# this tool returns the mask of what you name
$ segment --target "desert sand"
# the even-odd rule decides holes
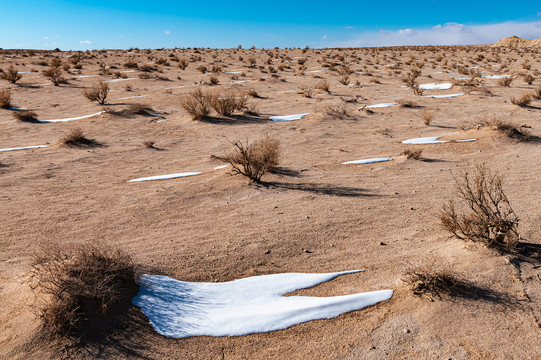
[[[12,117],[16,110],[0,109],[0,149],[48,145],[40,148],[0,153],[0,359],[69,359],[423,359],[541,359],[541,226],[540,99],[520,108],[509,100],[539,87],[541,66],[539,48],[515,49],[475,45],[470,47],[411,47],[354,49],[141,49],[76,52],[28,51],[0,51],[0,68],[14,67],[24,75],[15,85],[0,79],[0,89],[10,89],[13,107],[34,110],[40,120],[74,119],[49,123],[23,123]],[[202,336],[174,339],[157,334],[139,308],[131,305],[127,320],[107,336],[87,342],[79,350],[57,350],[35,337],[40,327],[32,291],[27,283],[32,253],[47,243],[78,243],[96,239],[119,245],[132,255],[143,272],[191,282],[223,282],[251,276],[292,272],[319,273],[364,269],[291,295],[331,296],[390,289],[395,292],[390,300],[327,320],[311,321],[273,332],[231,337]],[[451,238],[438,222],[443,203],[455,196],[453,176],[482,162],[505,176],[505,192],[519,217],[522,240],[531,251],[501,255],[480,245]],[[230,148],[229,139],[254,139],[266,134],[279,138],[281,149],[280,170],[263,176],[263,184],[250,184],[245,176],[231,176],[212,155],[221,155]],[[253,90],[259,95],[248,99],[253,112],[225,117],[213,113],[209,119],[194,122],[181,108],[179,98],[199,87],[205,90]],[[447,265],[473,285],[472,296],[417,296],[402,279],[407,267],[433,262]],[[507,137],[489,126],[476,126],[494,117],[529,130],[533,138],[528,143]],[[425,90],[421,96],[404,86],[402,79],[413,65],[421,68],[420,84],[454,83],[451,89]],[[88,100],[82,93],[100,79],[107,81],[111,89],[104,107]],[[67,82],[54,87],[42,74],[54,57],[71,66],[62,73]],[[95,143],[85,147],[59,146],[59,139],[76,126]],[[471,68],[483,75],[517,75],[508,86],[500,86],[497,79],[481,78],[472,87],[454,79],[467,77]],[[137,102],[153,109],[146,115],[121,115],[120,111]],[[129,182],[137,178],[196,172],[202,174],[155,181]],[[432,144],[403,144],[403,140],[430,137],[447,142]],[[342,166],[342,162],[392,157],[392,161]],[[401,153],[407,149],[422,149],[421,159],[409,159]],[[310,114],[292,121],[272,121],[269,117]],[[427,126],[422,119],[424,111],[434,111],[434,118]],[[364,107],[377,104],[409,103],[409,106]],[[456,97],[431,98],[426,95],[463,94]],[[342,81],[345,65],[352,71],[347,81]],[[176,65],[182,57],[189,62],[185,70]],[[525,73],[536,77],[532,84],[524,82]],[[138,68],[125,67],[130,59]],[[327,80],[329,93],[320,83]],[[140,70],[147,63],[152,71]],[[212,75],[219,83],[210,85]],[[207,66],[206,74],[197,68]]]

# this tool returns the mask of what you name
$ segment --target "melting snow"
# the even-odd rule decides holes
[[[382,103],[380,104],[371,105],[367,106],[361,107],[361,109],[364,108],[379,108],[390,107],[396,105],[398,105],[398,103]]]
[[[306,113],[304,114],[291,115],[283,116],[274,116],[270,117],[270,120],[275,121],[291,121],[298,120],[310,114],[311,113]]]
[[[145,181],[164,180],[177,178],[184,177],[193,176],[201,174],[201,172],[187,172],[183,173],[178,173],[174,174],[162,175],[147,177],[133,179],[128,181],[129,182],[140,182]]]
[[[33,149],[46,147],[49,145],[35,145],[37,146],[32,146],[22,147],[12,148],[0,149],[0,152],[14,151],[21,150]]]
[[[435,144],[439,143],[458,142],[467,142],[476,141],[477,139],[456,140],[452,141],[441,140],[437,140],[441,137],[438,136],[436,137],[427,137],[410,139],[402,141],[402,143],[407,144]]]
[[[431,83],[427,84],[423,84],[419,85],[420,90],[421,89],[428,90],[442,90],[451,89],[453,85],[451,84],[453,83],[439,83],[441,84],[434,83]]]
[[[465,94],[463,93],[457,93],[455,94],[451,94],[433,95],[427,95],[423,97],[440,98],[451,98],[461,96]]]
[[[170,277],[155,275],[142,275],[141,280],[141,287],[137,296],[132,299],[133,304],[141,308],[157,332],[165,336],[177,338],[196,336],[235,336],[280,330],[301,323],[314,320],[333,318],[343,313],[361,309],[392,298],[393,290],[384,290],[348,295],[327,297],[295,296],[284,297],[280,295],[300,289],[308,288],[333,279],[341,275],[358,272],[357,270],[323,274],[287,273],[249,277],[224,283],[200,283],[179,281]]]
[[[102,114],[106,112],[107,111],[100,111],[100,112],[88,115],[77,117],[61,119],[43,120],[36,120],[36,122],[43,123],[47,123],[64,122],[78,120],[88,118]]]
[[[394,160],[391,158],[370,158],[372,159],[367,159],[350,161],[342,163],[343,164],[365,164],[383,162],[390,161]]]

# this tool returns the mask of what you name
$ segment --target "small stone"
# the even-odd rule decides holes
[[[405,333],[410,333],[410,330],[409,329],[405,329],[404,332]]]
[[[271,251],[269,250],[267,250],[263,253],[267,255],[271,253]]]
[[[383,246],[388,245],[382,241],[378,244],[381,246]]]

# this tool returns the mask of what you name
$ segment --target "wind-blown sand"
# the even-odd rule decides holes
[[[0,79],[0,88],[10,89],[14,106],[37,112],[38,119],[65,119],[111,110],[80,121],[39,124],[15,121],[12,110],[0,109],[0,149],[50,143],[48,148],[0,153],[0,359],[354,359],[535,359],[541,357],[541,261],[534,251],[502,256],[476,245],[451,238],[438,222],[443,203],[455,193],[453,177],[481,162],[504,174],[506,195],[521,220],[519,229],[528,249],[539,249],[541,238],[539,146],[541,101],[536,99],[525,109],[511,104],[510,98],[537,89],[539,79],[529,86],[520,75],[506,88],[487,78],[479,87],[442,90],[436,93],[468,93],[451,99],[418,97],[400,80],[416,62],[424,64],[418,83],[446,83],[459,76],[457,66],[474,67],[486,74],[532,74],[541,69],[538,54],[478,46],[437,48],[325,49],[180,49],[80,52],[82,69],[71,68],[67,84],[46,87],[40,63],[56,55],[66,63],[76,53],[0,52],[0,69],[12,64],[21,72],[34,66],[38,72],[24,75],[16,85]],[[365,273],[345,275],[312,288],[294,291],[283,297],[335,297],[392,288],[392,299],[329,319],[308,321],[278,331],[231,337],[197,336],[175,339],[158,334],[140,308],[130,304],[125,322],[105,337],[92,338],[80,349],[55,350],[35,336],[39,329],[34,294],[26,282],[30,274],[32,253],[47,243],[79,243],[96,239],[112,242],[130,252],[143,273],[169,277],[182,282],[219,284],[249,277],[287,273],[327,273],[345,269],[365,269]],[[211,157],[231,150],[230,141],[258,138],[267,134],[280,140],[280,168],[263,176],[261,185],[248,184],[246,177],[229,175],[232,169],[212,170],[224,164]],[[205,91],[255,90],[258,95],[246,101],[259,114],[238,112],[231,117],[216,116],[196,123],[179,107],[179,97],[200,87]],[[406,267],[434,261],[449,266],[471,284],[467,291],[439,297],[414,296],[402,280]],[[149,73],[135,69],[129,81],[111,82],[106,107],[90,101],[81,93],[99,80],[113,80],[130,58],[142,66],[163,58],[171,63]],[[532,142],[521,142],[480,124],[495,117],[532,132]],[[68,147],[56,145],[75,126],[102,146]],[[201,171],[201,175],[161,181],[127,182],[134,179],[184,171]],[[122,110],[135,102],[150,106],[160,118],[141,115],[121,116]],[[223,65],[217,86],[206,85],[211,75],[196,70],[200,66]],[[418,106],[359,109],[364,104],[398,103],[400,99],[412,99]],[[365,165],[341,165],[344,161],[377,157],[393,158],[390,162]],[[447,144],[402,144],[405,139],[438,137]],[[299,121],[269,122],[271,116],[310,113]],[[339,82],[343,64],[352,70],[348,86]],[[423,150],[420,160],[407,159],[402,153],[406,150]],[[113,68],[110,75],[98,75],[100,60]],[[173,55],[190,61],[186,70],[179,69]],[[430,125],[424,125],[423,111],[435,112]],[[312,93],[277,93],[289,89],[312,89]],[[322,80],[328,81],[330,93],[316,88]],[[302,67],[329,71],[307,74]],[[250,67],[246,59],[256,56],[256,67]],[[117,100],[141,94],[150,97]],[[272,56],[273,73],[266,62]],[[532,69],[522,68],[527,59]],[[244,74],[226,74],[241,69]]]

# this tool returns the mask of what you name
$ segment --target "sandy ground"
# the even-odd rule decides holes
[[[68,63],[74,53],[2,53],[0,69],[13,64],[24,75],[16,85],[0,79],[0,87],[10,89],[14,106],[31,109],[43,120],[82,116],[106,110],[121,110],[134,103],[145,103],[162,115],[125,117],[108,114],[66,123],[35,124],[15,121],[11,110],[0,109],[0,148],[48,144],[48,148],[0,153],[0,271],[0,359],[80,358],[213,359],[394,359],[417,358],[450,359],[541,359],[541,261],[538,253],[520,257],[504,255],[452,238],[441,228],[438,217],[443,203],[454,195],[453,175],[482,162],[506,176],[505,190],[519,219],[523,242],[541,246],[541,214],[539,210],[541,168],[539,147],[541,100],[524,109],[511,104],[510,98],[539,87],[539,80],[528,86],[520,75],[507,87],[498,86],[497,80],[484,80],[478,89],[458,98],[438,99],[417,96],[400,81],[410,68],[410,61],[424,63],[419,83],[451,81],[459,75],[458,66],[476,67],[483,75],[528,73],[538,77],[541,66],[538,52],[474,47],[320,50],[202,50],[186,49],[81,52],[81,69],[70,68],[66,84],[51,87],[41,73],[53,56]],[[329,272],[364,268],[362,273],[348,275],[296,294],[328,296],[391,288],[396,292],[390,301],[334,318],[301,324],[282,331],[238,337],[170,339],[156,334],[138,308],[131,307],[129,320],[106,339],[87,344],[79,352],[54,352],[33,339],[41,323],[35,316],[34,295],[26,283],[32,254],[44,243],[82,242],[99,238],[119,245],[131,253],[144,271],[167,275],[184,281],[226,281],[253,275],[287,272]],[[282,151],[281,172],[264,176],[262,185],[249,184],[245,177],[228,175],[227,169],[212,171],[222,163],[209,157],[229,150],[228,139],[254,139],[266,133],[279,137]],[[254,89],[261,97],[248,100],[261,116],[215,117],[209,121],[193,122],[179,105],[179,96],[195,89],[194,83],[206,90]],[[437,258],[485,292],[481,295],[430,299],[414,295],[402,280],[405,268]],[[465,127],[493,117],[530,127],[534,140],[520,143],[486,127],[464,131]],[[99,79],[110,80],[120,75],[131,79],[112,83],[106,107],[90,102],[81,93]],[[73,127],[80,127],[86,136],[96,140],[101,146],[80,148],[58,146],[59,139]],[[443,139],[479,139],[475,142],[404,146],[403,139],[441,135]],[[128,183],[129,179],[189,171],[204,172],[198,176],[162,181]],[[144,72],[123,67],[129,58],[141,65],[167,59],[147,80],[139,77]],[[400,100],[412,99],[418,106],[357,110],[362,106]],[[394,161],[364,165],[340,165],[344,161],[391,156]],[[299,121],[271,122],[268,116],[312,113]],[[346,63],[351,69],[350,85],[340,84],[338,69]],[[412,160],[400,154],[406,149],[422,149],[422,160]],[[199,65],[224,67],[219,74],[200,73]],[[340,118],[327,111],[327,107],[344,107],[349,116]],[[425,91],[424,95],[465,92],[457,86],[449,90]],[[422,112],[433,109],[435,117],[429,126],[423,123]],[[313,89],[312,97],[280,91]],[[329,82],[331,94],[315,88],[323,79]],[[189,60],[186,70],[178,69],[175,57]],[[112,68],[109,75],[100,75],[99,61]],[[215,86],[205,85],[213,74],[220,82]],[[144,147],[144,141],[154,141],[156,149]],[[247,63],[250,56],[256,57],[256,68]],[[149,97],[119,100],[125,97],[145,95]],[[278,72],[270,74],[268,62]]]

